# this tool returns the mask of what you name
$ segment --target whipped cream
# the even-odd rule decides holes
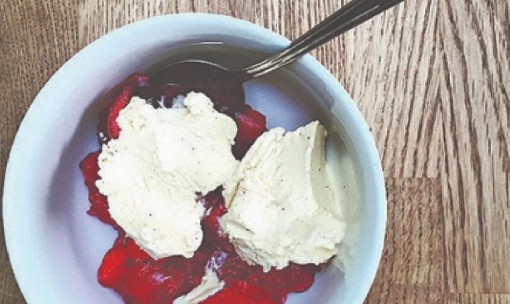
[[[121,130],[118,139],[113,139],[103,146],[98,159],[100,179],[96,184],[101,193],[108,197],[109,211],[112,217],[126,232],[141,247],[155,259],[176,255],[181,255],[188,258],[192,256],[201,243],[203,235],[200,222],[204,209],[197,199],[198,194],[205,194],[223,184],[233,173],[238,164],[231,152],[237,130],[235,122],[229,117],[214,110],[211,100],[203,94],[191,92],[183,101],[183,107],[167,109],[156,109],[141,99],[136,97],[121,111],[117,120]]]
[[[240,256],[249,263],[261,265],[266,272],[272,267],[279,269],[286,267],[290,262],[301,264],[313,263],[318,264],[325,262],[338,252],[338,247],[344,236],[345,228],[338,196],[330,177],[330,169],[325,160],[325,143],[326,129],[316,121],[305,126],[287,134],[282,128],[272,129],[261,135],[247,153],[225,191],[228,212],[221,220],[221,226],[228,235]]]
[[[220,281],[215,272],[210,269],[206,269],[206,273],[202,278],[201,283],[187,294],[180,297],[175,300],[173,304],[196,304],[200,303],[223,288],[225,284],[224,281]]]

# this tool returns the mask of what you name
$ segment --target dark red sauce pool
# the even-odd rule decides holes
[[[105,255],[98,271],[98,280],[101,285],[114,289],[129,304],[167,304],[190,291],[200,283],[207,267],[213,270],[226,285],[223,289],[201,303],[208,304],[223,304],[256,303],[279,304],[284,303],[289,292],[303,292],[313,284],[315,273],[320,270],[320,266],[292,264],[282,270],[274,270],[264,273],[261,267],[249,265],[238,256],[228,238],[222,231],[219,224],[219,218],[227,212],[220,189],[207,193],[200,201],[207,210],[201,222],[204,235],[203,242],[192,258],[188,259],[178,256],[154,260],[131,240],[111,217],[108,210],[108,201],[94,185],[99,178],[97,160],[100,150],[90,154],[81,161],[80,165],[89,193],[90,207],[88,214],[97,218],[117,230],[119,235],[112,247]],[[240,160],[259,135],[266,130],[266,117],[244,103],[244,96],[241,84],[231,82],[214,69],[191,63],[168,68],[150,78],[142,74],[133,74],[116,88],[116,94],[109,108],[101,115],[98,127],[98,136],[101,144],[118,137],[121,131],[115,120],[119,113],[128,103],[132,96],[139,96],[145,99],[155,107],[171,107],[174,97],[192,91],[203,92],[211,98],[217,110],[228,115],[234,119],[238,127],[238,131],[233,148],[234,155]]]

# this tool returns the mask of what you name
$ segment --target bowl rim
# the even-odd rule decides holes
[[[203,18],[207,18],[211,21],[220,22],[236,26],[249,27],[269,37],[277,43],[290,43],[288,39],[264,27],[245,20],[219,14],[201,13],[178,13],[157,16],[139,20],[116,29],[98,38],[77,52],[58,69],[44,85],[34,99],[22,120],[19,126],[9,153],[4,179],[3,208],[2,216],[4,228],[4,236],[8,255],[16,280],[23,295],[28,303],[36,303],[40,295],[34,293],[27,275],[20,271],[23,260],[18,252],[23,250],[17,243],[12,233],[16,221],[14,203],[14,195],[16,191],[16,184],[13,178],[21,161],[19,155],[27,138],[31,131],[30,127],[37,118],[36,113],[44,109],[46,97],[55,85],[63,80],[67,71],[84,59],[102,44],[119,36],[124,35],[136,27],[150,26],[154,23],[163,22],[198,22]],[[366,156],[371,164],[370,168],[375,187],[374,197],[376,197],[379,211],[376,215],[375,248],[372,256],[369,260],[373,262],[368,267],[367,279],[362,282],[356,303],[362,303],[367,296],[373,282],[382,257],[387,219],[387,204],[384,177],[378,152],[374,140],[364,119],[354,102],[337,79],[311,55],[307,54],[300,59],[304,64],[322,76],[328,82],[328,88],[336,95],[340,95],[345,100],[346,110],[358,123],[357,127],[363,138],[359,138],[369,153]]]

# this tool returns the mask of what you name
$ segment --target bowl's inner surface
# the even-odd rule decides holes
[[[62,153],[50,185],[46,217],[40,219],[45,230],[44,250],[41,254],[50,268],[59,275],[55,277],[68,278],[60,283],[64,293],[80,294],[84,303],[123,303],[113,291],[101,287],[96,281],[96,271],[105,252],[112,244],[115,237],[114,229],[85,214],[88,207],[87,192],[77,164],[87,153],[99,149],[94,133],[98,115],[108,102],[98,97],[85,111]],[[342,199],[348,208],[346,211],[351,219],[356,211],[350,207],[360,205],[359,178],[355,175],[356,161],[352,156],[351,148],[341,140],[342,126],[331,126],[331,113],[327,112],[332,101],[321,95],[321,88],[316,86],[299,73],[299,68],[295,66],[288,69],[282,69],[264,77],[245,84],[246,99],[253,107],[268,117],[268,127],[282,126],[288,130],[293,130],[314,119],[318,119],[330,129],[330,140],[328,146],[328,158],[335,168],[342,193]],[[201,44],[171,50],[156,62],[146,68],[149,72],[162,67],[165,63],[178,61],[182,59],[204,59],[230,67],[241,66],[253,62],[262,56],[261,53],[223,44]],[[341,296],[345,285],[343,272],[331,266],[327,271],[318,275],[316,284],[305,294],[291,296],[288,303],[335,303]],[[64,263],[66,267],[58,267]]]

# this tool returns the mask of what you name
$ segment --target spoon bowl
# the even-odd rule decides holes
[[[149,100],[162,100],[165,105],[169,107],[174,98],[190,91],[194,91],[203,92],[211,98],[216,106],[221,99],[222,106],[216,109],[222,113],[233,114],[241,110],[244,104],[245,95],[243,85],[246,80],[242,78],[242,74],[235,71],[229,71],[217,64],[201,60],[187,60],[175,63],[165,67],[151,77],[151,87],[156,87],[156,90],[152,89],[141,93],[141,96]]]

